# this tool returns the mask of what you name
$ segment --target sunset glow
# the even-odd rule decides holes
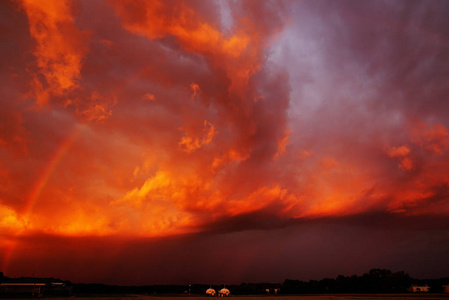
[[[216,281],[258,280],[260,275],[252,271],[261,261],[273,264],[259,273],[273,276],[263,280],[279,280],[294,275],[285,261],[294,259],[293,249],[304,249],[322,265],[311,273],[298,261],[299,276],[333,276],[335,272],[357,272],[364,266],[354,264],[341,271],[317,254],[314,247],[338,248],[342,261],[352,251],[366,252],[366,263],[383,264],[387,267],[408,268],[406,257],[428,253],[429,257],[449,250],[449,185],[449,110],[448,3],[443,1],[279,1],[15,0],[0,2],[1,27],[0,174],[0,271],[18,276],[30,274],[36,268],[45,276],[69,277],[73,280],[141,284],[207,280]],[[227,269],[221,273],[176,273],[176,266],[190,266],[189,262]],[[146,261],[145,267],[167,264],[164,276],[152,277],[139,270],[139,261]],[[369,235],[390,245],[376,252],[369,250]],[[436,263],[410,270],[432,275],[440,274]],[[238,265],[222,267],[223,261],[235,260]],[[188,253],[172,261],[179,248]],[[110,275],[112,269],[123,272],[120,278]],[[359,238],[351,247],[346,236]],[[97,269],[89,275],[85,269],[94,264]],[[416,240],[421,248],[408,251]],[[111,262],[130,257],[123,265]],[[223,240],[230,246],[227,250],[219,247]],[[429,251],[425,237],[433,237]],[[379,233],[389,227],[386,238]]]

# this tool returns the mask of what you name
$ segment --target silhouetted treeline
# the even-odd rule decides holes
[[[340,275],[336,278],[327,278],[317,281],[313,280],[306,282],[295,280],[285,280],[283,286],[283,294],[336,293],[401,293],[406,292],[408,288],[412,285],[413,279],[403,271],[394,273],[389,270],[381,269],[373,269],[361,276],[351,275],[353,276],[346,276]]]
[[[373,269],[361,276],[351,275],[353,276],[346,276],[340,275],[336,278],[327,278],[320,280],[311,280],[307,282],[296,280],[292,280],[288,279],[284,281],[282,288],[282,294],[304,294],[327,293],[405,293],[413,285],[428,285],[430,288],[430,292],[443,292],[443,285],[449,284],[449,278],[422,280],[413,279],[408,274],[403,271],[398,272],[394,272],[384,269]]]
[[[239,285],[226,285],[233,295],[241,295],[282,294],[304,294],[345,293],[406,293],[412,285],[424,286],[425,285],[430,286],[430,293],[442,293],[444,285],[449,285],[449,278],[432,279],[422,280],[411,278],[405,271],[395,272],[384,269],[373,269],[366,273],[360,276],[355,275],[349,276],[340,275],[335,278],[325,278],[321,280],[315,280],[305,281],[288,279],[282,283],[243,283]],[[68,285],[73,286],[73,294],[79,295],[100,294],[136,294],[159,295],[179,294],[204,295],[206,290],[211,287],[218,292],[224,285],[195,284],[187,285],[155,285],[133,286],[124,286],[100,284],[72,284],[67,281],[63,281]],[[35,280],[37,278],[11,278],[5,277],[0,271],[0,282],[15,282]],[[57,279],[46,279],[52,281],[60,281]]]
[[[421,280],[411,278],[405,271],[395,272],[385,269],[373,269],[366,273],[360,276],[355,275],[349,276],[340,275],[335,278],[327,278],[320,280],[303,281],[287,279],[282,284],[278,283],[243,283],[239,285],[226,285],[233,295],[258,295],[277,292],[277,294],[307,294],[342,293],[406,293],[412,285],[417,285],[422,286],[427,284],[430,288],[430,292],[437,293],[443,292],[443,285],[449,285],[449,278]],[[196,284],[188,285],[159,285],[137,286],[112,286],[97,284],[74,284],[75,293],[124,293],[147,294],[191,294],[195,295],[202,294],[210,287],[214,288],[218,292],[224,285],[217,285]]]
[[[98,284],[74,284],[74,293],[82,295],[86,294],[137,294],[158,295],[177,294],[204,295],[207,289],[212,288],[216,290],[217,292],[225,286],[223,285],[209,285],[203,284],[181,285],[156,285],[134,286],[122,286]],[[282,288],[282,284],[268,283],[243,283],[239,285],[226,285],[233,295],[251,295],[266,294],[268,288],[272,294],[274,293],[274,289],[280,290]]]

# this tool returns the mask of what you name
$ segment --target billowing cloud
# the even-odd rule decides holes
[[[103,96],[97,92],[93,92],[90,98],[90,100],[85,102],[85,105],[82,101],[77,107],[77,114],[83,119],[85,119],[90,122],[93,121],[101,121],[111,116],[112,114],[112,107],[114,107],[117,101],[115,95],[107,96]]]
[[[30,34],[37,43],[33,52],[36,58],[36,65],[37,69],[33,79],[33,84],[34,88],[33,95],[36,99],[37,105],[44,105],[49,102],[51,96],[61,96],[68,91],[72,90],[77,87],[82,65],[82,61],[87,49],[86,39],[88,38],[88,32],[77,28],[74,18],[72,14],[71,2],[67,1],[34,1],[24,0],[20,3],[28,17]]]
[[[438,154],[443,154],[446,150],[449,144],[449,130],[444,125],[440,124],[434,124],[428,125],[420,121],[413,129],[411,133],[412,137],[411,138],[413,142],[426,149]]]
[[[388,150],[388,155],[393,158],[398,158],[400,159],[400,163],[398,165],[399,168],[403,170],[411,170],[413,167],[413,163],[411,159],[408,155],[410,153],[410,149],[407,145],[403,145],[398,147],[393,147]]]
[[[17,213],[7,207],[2,205],[1,207],[0,205],[0,227],[2,231],[3,232],[7,232],[11,230],[13,231],[17,231],[21,230],[25,227],[24,226],[23,222],[21,222]]]
[[[182,137],[179,143],[179,145],[184,151],[189,152],[195,151],[203,146],[209,144],[217,133],[216,134],[215,128],[211,123],[206,120],[204,122],[204,127],[200,135],[202,136],[198,137],[199,136],[192,137],[188,135]]]

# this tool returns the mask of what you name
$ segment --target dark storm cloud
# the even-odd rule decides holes
[[[443,80],[449,71],[447,38],[449,25],[446,13],[449,5],[444,1],[423,2],[419,1],[398,1],[390,2],[374,1],[370,2],[342,1],[336,2],[319,1],[306,3],[303,5],[315,13],[315,17],[322,18],[321,31],[316,32],[323,40],[327,65],[344,76],[346,72],[356,67],[365,70],[368,81],[377,81],[380,94],[384,97],[377,98],[370,108],[379,110],[386,109],[400,110],[409,114],[432,118],[436,117],[447,126],[443,116],[447,113],[448,107],[445,103],[449,90]]]
[[[161,284],[172,283],[186,284],[193,283],[214,284],[250,282],[281,282],[286,278],[307,280],[342,275],[362,274],[372,267],[389,268],[396,271],[407,270],[413,277],[445,276],[447,260],[444,254],[449,250],[448,233],[440,229],[414,230],[403,228],[376,226],[369,228],[325,221],[291,226],[276,230],[253,230],[214,234],[207,233],[161,238],[144,239],[97,237],[68,238],[42,235],[20,238],[20,259],[12,261],[11,265],[17,274],[27,274],[31,272],[30,265],[34,268],[36,275],[41,277],[54,276],[69,278],[75,282],[102,282],[116,284]]]

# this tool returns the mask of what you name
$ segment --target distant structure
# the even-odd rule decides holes
[[[429,292],[430,288],[428,285],[420,286],[412,285],[409,289],[409,291],[416,293],[427,292]]]
[[[44,282],[46,281],[36,282],[16,281],[14,282],[4,282],[0,283],[0,298],[6,295],[17,297],[27,296],[38,297],[45,295],[70,295],[72,291],[72,287],[67,286],[62,282]]]
[[[230,291],[228,289],[224,288],[220,290],[218,295],[221,297],[226,297],[230,295]]]
[[[277,294],[280,289],[278,288],[273,288],[271,289],[267,289],[265,290],[267,294],[268,294],[272,293]]]
[[[216,291],[212,288],[210,288],[206,290],[206,295],[210,296],[214,296],[216,295]]]

